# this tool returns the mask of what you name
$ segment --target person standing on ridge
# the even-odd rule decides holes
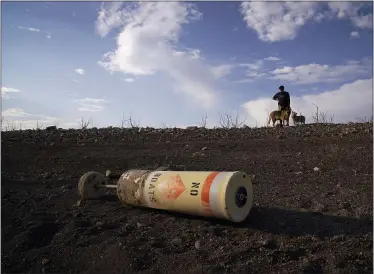
[[[290,96],[288,92],[284,90],[284,86],[280,86],[279,89],[280,91],[273,96],[273,100],[277,100],[278,102],[278,109],[281,113],[281,125],[283,120],[287,120],[287,114],[289,115],[291,111],[290,104]]]

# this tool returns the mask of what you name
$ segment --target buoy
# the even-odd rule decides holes
[[[86,195],[86,198],[95,198],[103,193],[100,189],[105,188],[117,188],[117,196],[121,202],[127,205],[144,207],[179,212],[194,215],[224,219],[234,222],[241,222],[246,219],[251,209],[253,202],[253,191],[251,179],[246,173],[239,171],[228,172],[208,171],[161,171],[139,170],[129,170],[121,175],[116,185],[111,185],[107,182],[103,182],[103,178],[97,175],[93,176],[92,171],[90,176],[83,175],[80,181],[80,192]],[[92,182],[95,179],[96,184]]]

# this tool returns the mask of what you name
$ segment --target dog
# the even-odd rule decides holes
[[[274,127],[276,121],[278,120],[280,121],[280,125],[283,126],[282,119],[282,114],[280,110],[276,110],[278,111],[272,111],[269,116],[268,125],[270,124],[270,121],[272,121]],[[286,112],[286,116],[284,120],[285,121],[287,121],[287,126],[289,126],[289,120],[291,112],[291,111],[290,107]]]
[[[293,111],[292,112],[292,116],[291,116],[293,120],[294,125],[303,124],[305,124],[305,116],[302,115],[298,116],[297,117],[297,113]]]

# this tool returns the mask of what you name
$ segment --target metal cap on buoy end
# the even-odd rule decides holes
[[[251,179],[245,172],[237,171],[232,174],[227,182],[227,186],[223,194],[225,201],[225,212],[226,218],[234,222],[241,222],[245,220],[249,214],[253,204],[253,189]]]
[[[94,199],[103,196],[107,191],[108,190],[104,187],[107,180],[106,176],[98,172],[92,171],[84,174],[80,179],[78,185],[78,189],[80,196],[81,194],[82,199]]]

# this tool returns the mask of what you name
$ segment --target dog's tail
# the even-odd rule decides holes
[[[267,125],[270,125],[271,119],[271,114],[269,114],[269,117]]]

